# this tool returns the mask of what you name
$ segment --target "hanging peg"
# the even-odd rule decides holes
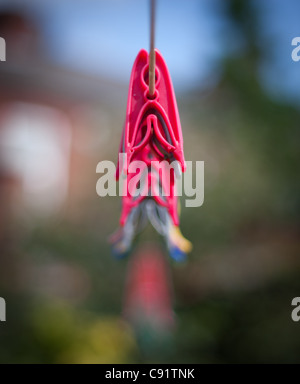
[[[116,176],[117,180],[125,178],[122,202],[122,212],[120,222],[120,229],[111,239],[114,253],[118,256],[123,256],[129,252],[134,238],[138,232],[142,230],[148,220],[165,239],[170,255],[176,260],[184,260],[185,256],[191,249],[191,243],[182,236],[179,227],[179,202],[175,190],[175,172],[167,166],[171,163],[178,170],[185,171],[185,164],[182,132],[176,99],[170,75],[166,64],[160,52],[156,48],[155,53],[155,74],[154,91],[151,95],[150,84],[150,74],[151,56],[144,50],[140,51],[133,66],[130,81],[125,123],[120,146],[120,154]],[[139,160],[142,169],[132,171],[129,167]],[[140,184],[135,186],[134,181],[138,175],[142,176]]]

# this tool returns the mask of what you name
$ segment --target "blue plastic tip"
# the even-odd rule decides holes
[[[169,253],[172,259],[178,262],[182,262],[185,261],[187,256],[186,253],[181,250],[177,247],[176,246],[174,247],[170,247],[169,249]]]
[[[130,250],[127,250],[123,252],[116,248],[117,247],[112,247],[111,249],[113,257],[118,260],[120,260],[126,258],[129,254]]]

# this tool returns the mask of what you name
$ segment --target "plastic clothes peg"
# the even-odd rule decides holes
[[[145,226],[149,220],[158,232],[165,237],[170,255],[177,260],[182,260],[191,249],[191,243],[182,236],[179,227],[179,202],[176,193],[176,174],[185,171],[185,165],[182,132],[175,94],[169,72],[165,62],[159,51],[155,50],[156,55],[155,78],[155,92],[152,97],[149,92],[149,53],[145,50],[141,50],[136,58],[131,74],[125,123],[120,146],[120,153],[116,176],[117,180],[121,181],[125,180],[122,201],[122,212],[120,220],[120,228],[111,238],[114,253],[121,257],[130,251],[133,239]],[[133,184],[138,173],[143,182],[130,189]],[[131,166],[136,160],[142,164],[139,169],[130,170]]]

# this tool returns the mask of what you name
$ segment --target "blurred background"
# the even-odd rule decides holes
[[[6,62],[0,62],[0,295],[7,301],[7,323],[0,323],[0,363],[298,363],[300,354],[300,325],[291,321],[291,299],[300,296],[299,261],[300,242],[299,237],[300,206],[299,147],[300,63],[291,61],[292,39],[300,34],[299,23],[300,3],[296,0],[202,0],[176,1],[158,0],[156,45],[166,59],[174,84],[183,129],[186,160],[205,161],[205,204],[198,209],[182,208],[182,232],[195,246],[186,263],[174,264],[165,253],[163,260],[157,253],[165,251],[158,236],[150,229],[138,239],[136,252],[145,256],[144,265],[138,257],[117,262],[111,255],[107,238],[118,225],[121,201],[118,197],[99,198],[96,193],[96,164],[102,160],[116,161],[125,112],[131,67],[139,50],[149,46],[149,4],[147,0],[43,0],[0,0],[0,36],[6,39]],[[129,311],[133,317],[139,277],[144,275],[145,265],[149,272],[141,284],[151,284],[156,314],[143,322],[123,315]],[[165,272],[161,280],[156,268]],[[159,245],[154,249],[149,240]]]

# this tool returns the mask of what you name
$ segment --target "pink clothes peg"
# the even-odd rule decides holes
[[[191,245],[181,234],[179,227],[179,203],[175,191],[176,185],[175,172],[185,172],[185,164],[182,132],[176,99],[170,75],[166,64],[160,52],[155,50],[156,57],[155,74],[155,93],[151,96],[149,90],[149,55],[146,50],[141,50],[136,58],[131,74],[125,123],[120,146],[120,155],[116,175],[117,180],[126,179],[123,187],[122,210],[120,222],[121,229],[111,238],[114,253],[119,257],[129,252],[134,236],[143,229],[148,219],[160,234],[165,237],[170,254],[175,260],[182,260],[191,249]],[[139,173],[143,182],[135,186],[134,181]],[[135,161],[140,163],[139,169],[130,170]],[[169,164],[173,164],[174,168],[170,170]]]

